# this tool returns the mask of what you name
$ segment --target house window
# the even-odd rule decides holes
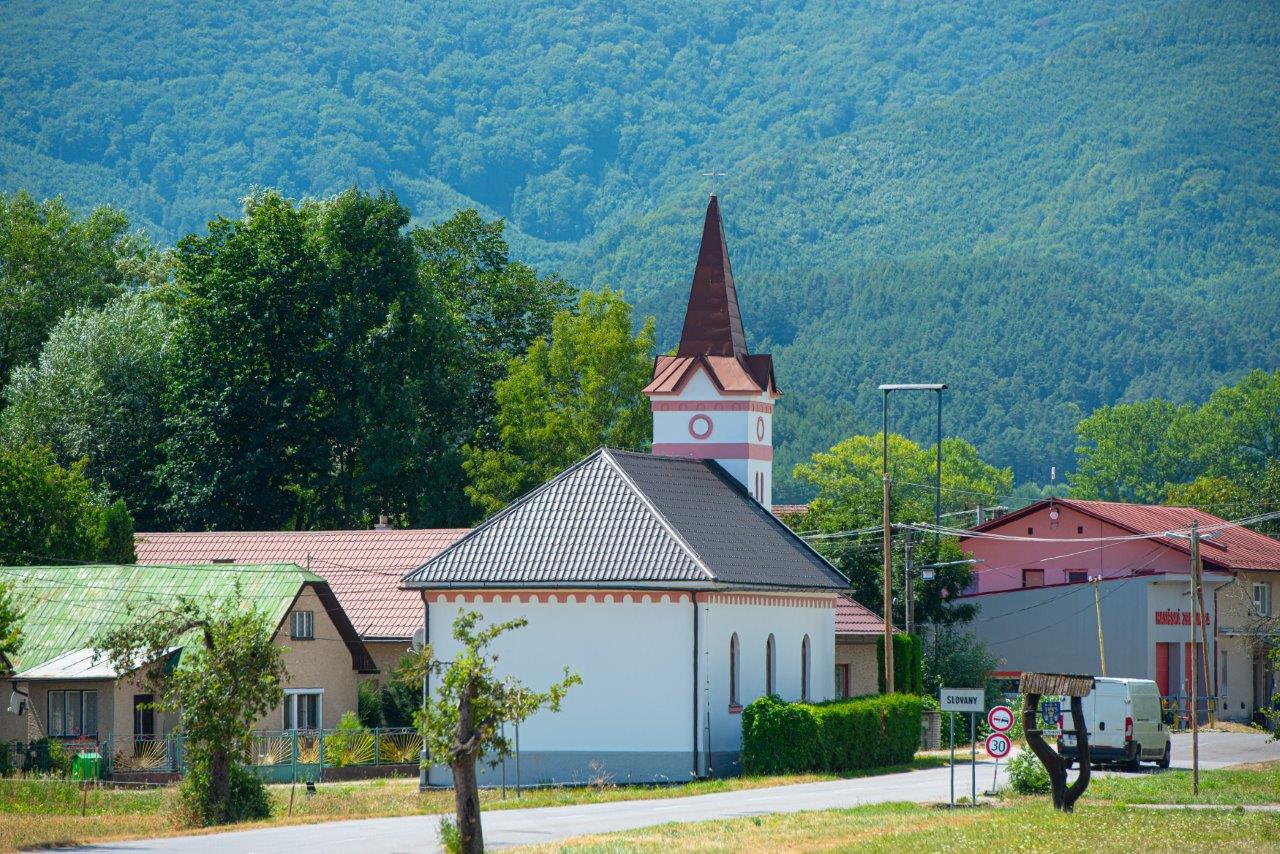
[[[1084,528],[1082,525],[1078,526],[1077,527],[1077,534],[1080,535],[1084,534]]]
[[[739,660],[740,662],[738,637],[735,632],[730,638],[729,665],[729,703],[732,708],[741,708],[739,697],[740,671]]]
[[[133,703],[134,725],[133,730],[135,739],[149,739],[155,737],[155,713],[152,705],[154,696],[150,694],[139,694],[133,696]]]
[[[849,696],[850,676],[850,664],[837,664],[835,667],[835,694],[837,698],[845,698]]]
[[[1265,582],[1253,583],[1252,591],[1253,595],[1253,605],[1255,613],[1260,617],[1270,617],[1270,597],[1269,584]]]
[[[805,702],[809,701],[810,697],[810,679],[809,675],[810,667],[810,642],[808,634],[803,637],[801,649],[801,700]]]
[[[48,706],[47,735],[54,737],[96,737],[98,733],[97,710],[97,691],[65,690],[57,690],[48,692]]]
[[[770,634],[767,639],[766,644],[766,659],[765,663],[766,675],[766,686],[765,695],[772,695],[776,693],[776,670],[775,666],[776,652],[776,647],[774,635]]]
[[[304,689],[298,690],[288,689],[284,701],[284,730],[315,730],[321,728],[322,714],[322,690],[312,689]]]
[[[1027,531],[1028,536],[1033,536],[1034,534],[1034,529],[1033,527],[1029,527],[1028,526]]]
[[[1066,582],[1072,584],[1088,582],[1088,574],[1087,570],[1066,570]]]
[[[1044,577],[1044,569],[1040,568],[1024,568],[1022,571],[1022,584],[1023,588],[1043,587],[1045,582]]]
[[[314,639],[314,612],[310,611],[295,611],[292,615],[291,639],[298,640],[303,640]]]

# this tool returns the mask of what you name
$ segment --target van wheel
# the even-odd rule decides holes
[[[1164,753],[1157,763],[1158,767],[1163,769],[1167,769],[1170,767],[1171,759],[1171,744],[1167,742]]]
[[[1141,761],[1140,758],[1140,749],[1137,744],[1133,744],[1129,755],[1124,764],[1125,770],[1132,772],[1136,772],[1140,770]]]

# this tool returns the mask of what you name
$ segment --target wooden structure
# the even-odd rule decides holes
[[[1084,724],[1082,700],[1094,687],[1094,677],[1085,675],[1038,673],[1022,673],[1019,692],[1024,695],[1023,708],[1023,729],[1028,744],[1045,767],[1050,778],[1055,809],[1071,813],[1075,803],[1087,788],[1090,778],[1090,758],[1087,729]],[[1072,785],[1067,785],[1067,761],[1046,743],[1040,728],[1038,712],[1041,697],[1046,694],[1069,696],[1080,767],[1078,777]]]

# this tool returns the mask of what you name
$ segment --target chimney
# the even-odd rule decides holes
[[[379,515],[377,523],[373,526],[373,530],[384,531],[392,529],[388,515],[384,513],[380,514]]]

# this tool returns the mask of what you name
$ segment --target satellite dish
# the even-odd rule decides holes
[[[419,628],[414,633],[411,643],[411,649],[416,652],[422,649],[426,643],[426,635],[425,628]]]
[[[19,716],[24,716],[26,713],[26,696],[16,691],[12,691],[8,706],[9,713]]]

